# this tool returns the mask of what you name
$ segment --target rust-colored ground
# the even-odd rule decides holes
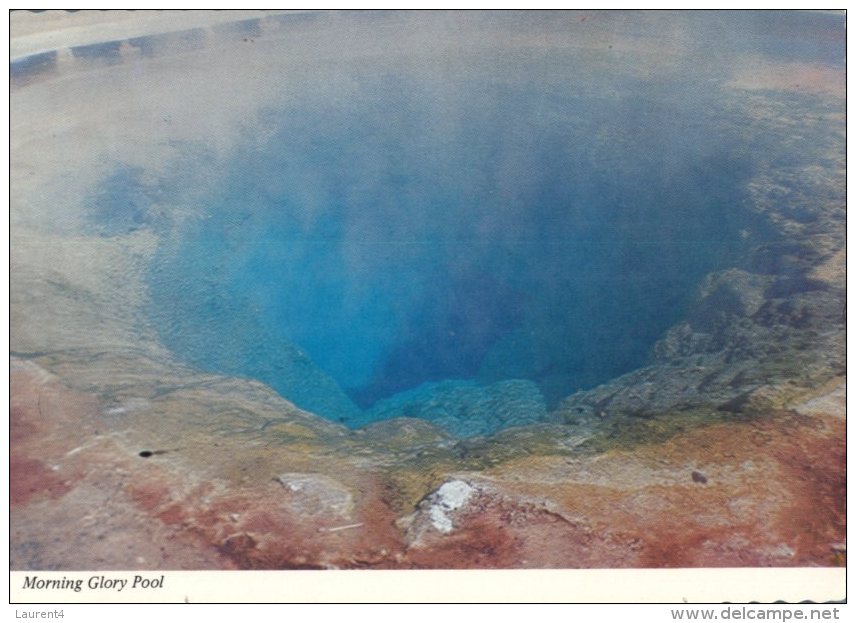
[[[185,435],[208,451],[190,458],[179,449],[141,458],[142,419],[124,421],[108,414],[95,397],[70,390],[34,364],[15,362],[11,371],[11,565],[13,569],[176,569],[425,568],[809,566],[843,566],[845,554],[845,425],[842,387],[832,387],[803,409],[772,412],[746,420],[696,427],[659,443],[590,454],[529,454],[480,469],[444,460],[412,467],[383,464],[381,457],[344,455],[332,448],[328,458],[318,444],[258,444],[239,436],[218,439],[208,432],[188,429]],[[446,512],[454,528],[444,533],[432,525],[432,492],[451,479],[467,482],[474,492],[461,507]],[[150,422],[161,433],[182,427],[178,414],[175,422]]]

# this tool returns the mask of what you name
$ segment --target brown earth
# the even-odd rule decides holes
[[[522,450],[502,459],[461,458],[462,452],[395,449],[383,439],[356,441],[359,435],[338,432],[261,440],[243,432],[245,420],[232,421],[234,433],[224,435],[228,419],[209,429],[178,413],[116,415],[95,396],[70,389],[32,362],[13,361],[11,380],[11,568],[16,569],[173,569],[718,567],[729,566],[841,566],[845,560],[845,427],[841,379],[800,406],[680,430],[663,440],[585,451]],[[464,500],[445,501],[438,489],[445,482],[459,482],[469,493]],[[411,432],[403,437],[416,449],[420,429],[402,421],[385,425]]]

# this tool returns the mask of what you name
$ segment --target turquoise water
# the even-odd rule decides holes
[[[365,90],[345,108],[308,104],[270,115],[280,127],[261,148],[242,150],[202,217],[188,225],[178,246],[170,249],[154,292],[163,302],[167,344],[203,367],[261,379],[306,409],[348,420],[357,409],[427,382],[466,379],[487,383],[511,379],[533,380],[548,403],[641,365],[654,341],[679,318],[696,282],[740,247],[739,231],[748,224],[728,209],[742,200],[738,193],[749,167],[722,148],[698,155],[710,137],[671,133],[666,145],[659,129],[675,122],[674,111],[652,114],[648,106],[623,101],[603,111],[604,102],[572,95],[551,102],[541,93],[486,84],[456,101],[455,131],[438,137],[427,126],[440,112],[430,110],[430,97],[402,75],[393,82],[365,76]],[[594,143],[591,136],[634,114],[639,133],[616,155],[609,139]],[[690,164],[664,170],[661,153],[678,148]],[[292,361],[297,356],[316,368],[310,388]],[[612,166],[597,166],[605,156]]]
[[[180,222],[153,222],[164,239],[150,273],[153,320],[166,346],[201,369],[262,380],[304,409],[354,426],[401,415],[432,418],[460,434],[478,434],[542,418],[561,398],[644,365],[654,342],[682,315],[703,275],[731,265],[764,236],[764,226],[747,208],[746,186],[761,144],[746,144],[745,123],[718,88],[723,77],[715,69],[677,68],[675,74],[643,79],[617,61],[611,74],[597,73],[579,53],[559,51],[498,54],[475,48],[453,63],[419,58],[347,63],[304,76],[301,91],[266,109],[254,122],[261,130],[236,144],[216,183],[195,206],[195,215]],[[142,191],[133,171],[120,171],[105,182],[105,193],[124,206],[111,222],[132,231],[143,221],[138,206],[170,192],[167,187]]]

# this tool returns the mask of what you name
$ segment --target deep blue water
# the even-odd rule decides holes
[[[549,409],[561,398],[643,365],[655,341],[681,317],[700,279],[712,270],[729,266],[764,236],[764,227],[747,207],[746,183],[764,146],[746,143],[743,122],[717,88],[718,70],[699,71],[689,63],[674,75],[642,76],[617,62],[612,73],[593,72],[578,52],[563,50],[497,52],[476,50],[450,62],[419,58],[350,63],[303,77],[300,91],[267,108],[254,123],[262,130],[239,141],[226,163],[212,164],[222,173],[188,220],[160,225],[164,240],[151,271],[152,317],[167,347],[202,369],[260,379],[303,408],[341,421],[366,423],[360,412],[381,400],[423,386],[417,397],[443,386],[448,395],[466,394],[440,382],[458,380],[483,386],[518,378],[535,384],[520,386],[530,402],[539,390]],[[120,170],[105,182],[105,197],[130,188],[112,222],[121,229],[135,230],[143,219],[140,206],[148,200],[133,171]],[[758,47],[777,45],[766,35]]]
[[[488,82],[466,91],[454,105],[453,128],[440,135],[430,127],[438,121],[437,103],[406,76],[366,76],[346,108],[314,102],[270,113],[277,130],[263,145],[238,150],[229,174],[200,219],[190,225],[169,258],[168,270],[181,270],[181,283],[157,285],[170,321],[167,342],[201,364],[263,380],[290,397],[296,395],[288,374],[284,380],[276,370],[277,344],[295,344],[361,407],[427,381],[474,379],[485,382],[519,378],[535,381],[550,402],[639,366],[660,334],[679,318],[697,280],[736,252],[746,222],[735,209],[750,166],[690,110],[659,109],[646,100],[613,100],[575,94],[544,93],[527,85],[515,88]],[[199,338],[199,324],[247,343],[223,353],[223,339]],[[301,406],[324,413],[322,404],[308,396]]]

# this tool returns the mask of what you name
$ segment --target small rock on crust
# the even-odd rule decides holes
[[[444,483],[433,495],[431,505],[429,509],[429,515],[432,525],[439,531],[445,533],[451,532],[454,526],[451,519],[447,514],[464,506],[475,491],[471,485],[461,480],[455,480]]]
[[[297,512],[308,514],[322,514],[333,513],[343,517],[349,517],[354,505],[352,493],[341,483],[327,476],[320,474],[290,472],[281,474],[275,478],[289,493],[290,506]]]

